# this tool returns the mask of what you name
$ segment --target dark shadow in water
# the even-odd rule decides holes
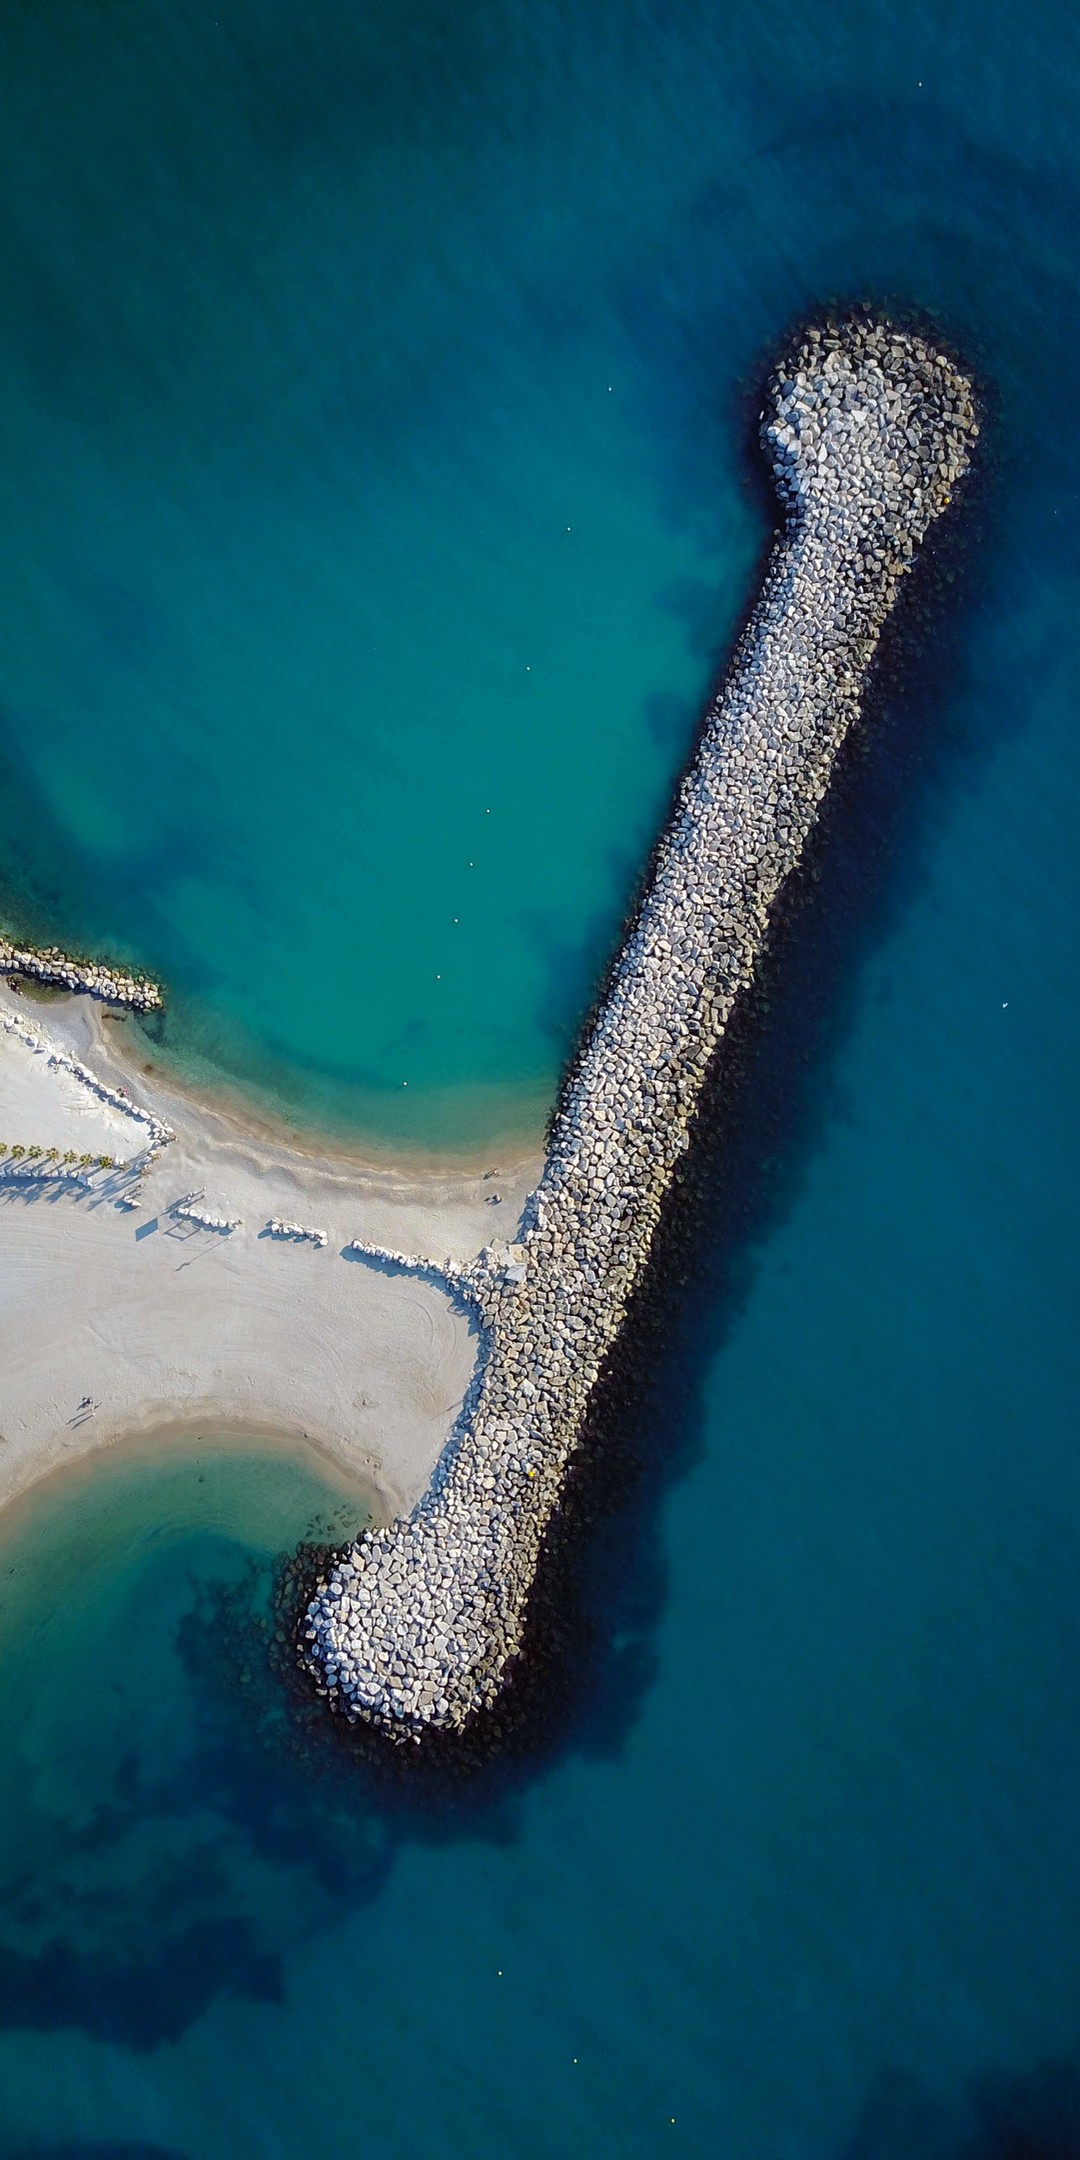
[[[684,755],[693,739],[694,728],[698,715],[690,700],[672,694],[658,693],[647,699],[645,709],[646,726],[654,742],[662,749],[677,747]]]
[[[1046,422],[1076,387],[1080,297],[1073,260],[1062,253],[1061,238],[1080,218],[1080,184],[1059,158],[1039,170],[962,128],[955,112],[936,103],[929,85],[904,97],[836,92],[799,97],[796,123],[776,129],[777,103],[767,77],[748,83],[748,134],[757,141],[754,153],[704,186],[620,287],[619,316],[640,364],[645,430],[666,455],[666,508],[674,523],[695,528],[722,548],[717,521],[726,497],[716,475],[730,471],[735,400],[718,395],[717,355],[725,355],[725,377],[760,404],[761,356],[780,324],[801,312],[869,299],[877,307],[918,308],[962,343],[965,360],[1001,385],[1004,421],[995,445],[1018,487],[1013,507],[1026,518],[1046,498],[1072,501],[1073,479],[1058,461]],[[1073,519],[1054,539],[1075,563],[1080,553],[1080,533]],[[785,245],[778,247],[771,226],[778,200],[784,204]],[[952,209],[962,203],[970,212],[961,243]]]
[[[111,1789],[82,1795],[87,1819],[43,1826],[52,1859],[0,1884],[0,2029],[55,2030],[71,2026],[95,2039],[143,2052],[176,2039],[219,1998],[280,2002],[283,1957],[298,1941],[377,1892],[390,1863],[393,1841],[386,1824],[342,1783],[313,1785],[294,1745],[282,1745],[282,1702],[268,1665],[260,1604],[268,1571],[251,1564],[241,1594],[223,1607],[219,1590],[196,1590],[180,1632],[181,1659],[192,1683],[195,1717],[193,1744],[165,1771],[157,1772],[131,1748],[113,1767]],[[133,1704],[132,1735],[141,1732],[140,1706]],[[230,1627],[226,1641],[216,1631],[223,1611]]]
[[[22,2145],[8,2153],[7,2160],[189,2160],[179,2148],[141,2142],[85,2141],[77,2140],[57,2143]]]
[[[164,1931],[154,1947],[154,1917],[149,1905],[133,1938],[134,1952],[108,1960],[91,1941],[89,1948],[57,1933],[38,1954],[23,1952],[7,1943],[0,1946],[0,2028],[49,2032],[71,2025],[95,2040],[143,2051],[179,2037],[218,1996],[242,1997],[250,2001],[280,2002],[283,1998],[279,1958],[258,1948],[256,1927],[235,1913]]]
[[[850,2140],[844,2146],[838,2160],[1080,2160],[1080,2070],[1074,2062],[1045,2061],[1026,2073],[992,2071],[975,2078],[958,2105],[944,2103],[908,2073],[892,2068],[883,2071],[873,2088]]]
[[[94,946],[90,957],[128,964],[131,956],[109,936],[96,904],[101,872],[93,851],[59,818],[35,765],[36,730],[31,718],[0,699],[0,765],[7,807],[4,825],[4,855],[0,860],[0,918],[27,942],[59,943],[78,958],[87,940]],[[109,920],[140,923],[140,966],[154,953],[170,953],[169,980],[190,990],[209,991],[218,978],[192,946],[179,940],[174,923],[165,920],[153,895],[160,885],[161,855],[168,855],[175,876],[197,876],[212,863],[212,842],[201,838],[194,824],[177,821],[175,828],[143,850],[134,848],[112,859],[109,878]],[[148,1034],[163,1025],[159,1016],[144,1016]],[[84,926],[76,936],[69,933],[72,920]]]
[[[542,984],[534,1010],[534,1021],[561,1061],[570,1057],[580,1030],[582,1012],[589,1008],[597,980],[605,970],[627,906],[627,895],[633,892],[639,879],[642,855],[652,841],[656,820],[652,819],[644,830],[638,847],[630,843],[605,851],[608,899],[592,910],[572,937],[553,932],[549,916],[535,909],[521,909],[519,917],[533,939],[542,973]],[[689,742],[694,731],[691,724],[683,741]]]

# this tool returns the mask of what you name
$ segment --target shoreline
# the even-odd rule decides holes
[[[497,1179],[477,1161],[361,1160],[308,1135],[302,1147],[143,1066],[133,1039],[88,995],[30,996],[5,979],[0,984],[0,1032],[0,1235],[4,1259],[0,1290],[0,1511],[56,1469],[160,1429],[256,1432],[313,1447],[333,1470],[363,1487],[377,1520],[389,1521],[424,1491],[473,1373],[477,1347],[474,1315],[441,1281],[445,1260],[464,1266],[494,1239],[512,1239],[539,1168],[539,1154],[501,1163]],[[109,1133],[106,1160],[76,1167],[104,1094],[108,1114],[130,1129],[126,1155]],[[415,1252],[433,1264],[422,1280],[387,1268],[350,1249],[357,1244]],[[274,1234],[268,1225],[277,1219],[318,1228],[325,1250]],[[160,1126],[172,1137],[147,1147]]]
[[[422,1172],[458,1169],[468,1174],[493,1153],[501,1153],[512,1166],[542,1148],[551,1116],[551,1089],[536,1082],[416,1091],[429,1101],[500,1105],[494,1116],[485,1122],[482,1138],[466,1143],[418,1143],[348,1118],[338,1125],[312,1112],[299,1123],[272,1086],[242,1079],[209,1057],[196,1060],[207,1068],[201,1073],[184,1069],[183,1057],[144,1033],[139,1043],[139,1077],[156,1078],[197,1108],[222,1112],[246,1131],[259,1134],[272,1144],[355,1162],[360,1168],[409,1167]],[[126,963],[111,962],[36,942],[12,929],[0,924],[0,980],[34,1003],[47,1005],[68,995],[84,995],[106,1022],[137,1022],[165,1014],[170,1004],[164,984]],[[512,1100],[516,1108],[512,1122],[505,1122],[507,1105]],[[382,1091],[383,1101],[398,1099]]]
[[[522,1119],[511,1124],[493,1122],[481,1142],[444,1145],[415,1143],[361,1126],[336,1126],[312,1117],[299,1126],[273,1098],[273,1093],[210,1065],[205,1077],[188,1072],[151,1037],[139,1036],[137,1051],[125,1047],[121,1031],[159,1008],[101,997],[94,991],[67,992],[63,986],[0,966],[0,982],[43,1014],[80,994],[108,1032],[106,1038],[116,1062],[126,1064],[132,1083],[156,1082],[199,1110],[226,1118],[239,1131],[317,1159],[333,1159],[366,1171],[472,1175],[495,1162],[504,1175],[541,1153],[552,1114],[554,1091],[537,1085],[459,1091],[494,1102],[512,1097],[522,1106]],[[0,932],[0,948],[13,942],[10,932]],[[168,1006],[167,992],[162,992],[162,1005]]]
[[[172,1454],[176,1461],[185,1453],[193,1454],[199,1441],[216,1454],[250,1455],[254,1462],[277,1456],[297,1461],[323,1481],[328,1497],[347,1501],[364,1510],[373,1522],[378,1520],[378,1497],[372,1488],[321,1447],[300,1433],[284,1434],[276,1430],[250,1425],[210,1426],[205,1419],[180,1420],[105,1436],[89,1451],[79,1453],[44,1472],[0,1505],[0,1544],[21,1534],[33,1510],[67,1505],[81,1487],[96,1477],[105,1463],[119,1467],[144,1459],[152,1476],[151,1461],[160,1454]]]
[[[536,1116],[528,1125],[492,1129],[492,1135],[474,1146],[416,1146],[357,1127],[354,1133],[313,1119],[298,1127],[254,1087],[249,1087],[222,1072],[219,1079],[201,1079],[185,1072],[170,1058],[161,1056],[160,1046],[145,1037],[146,1058],[126,1060],[135,1079],[158,1082],[199,1109],[223,1117],[240,1131],[314,1159],[332,1159],[365,1172],[423,1176],[454,1175],[473,1176],[493,1167],[509,1176],[521,1162],[535,1162],[543,1150],[545,1129],[551,1115],[553,1093],[529,1092]],[[129,1025],[129,1016],[106,1007],[100,1009],[111,1039]]]

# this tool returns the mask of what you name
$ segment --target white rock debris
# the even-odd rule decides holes
[[[148,978],[135,976],[104,963],[77,960],[55,948],[20,947],[0,935],[0,973],[27,978],[75,992],[84,992],[105,1002],[139,1011],[155,1010],[163,1005],[161,987]]]

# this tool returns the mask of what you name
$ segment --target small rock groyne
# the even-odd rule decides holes
[[[328,1243],[328,1233],[320,1228],[298,1224],[275,1217],[270,1217],[265,1225],[266,1233],[277,1239],[299,1243],[308,1242],[318,1249],[324,1249]]]
[[[172,1203],[169,1213],[176,1221],[223,1236],[228,1236],[241,1227],[241,1219],[214,1215],[198,1207],[195,1203],[202,1198],[202,1194],[191,1194],[181,1197]]]
[[[402,1739],[460,1727],[494,1703],[522,1645],[531,1584],[588,1402],[639,1279],[712,1059],[765,938],[771,910],[814,825],[839,747],[853,720],[882,628],[921,541],[967,468],[978,426],[970,384],[947,357],[886,322],[861,319],[810,329],[776,374],[761,429],[787,519],[723,688],[710,706],[604,997],[563,1091],[541,1179],[526,1209],[512,1268],[484,1257],[468,1272],[482,1327],[477,1376],[427,1492],[407,1519],[370,1532],[339,1557],[311,1600],[301,1631],[301,1656],[336,1709]]]
[[[481,1285],[489,1282],[501,1274],[507,1282],[517,1284],[525,1280],[523,1257],[515,1247],[487,1247],[477,1263],[465,1264],[448,1258],[440,1262],[407,1253],[356,1237],[343,1248],[345,1254],[400,1272],[428,1278],[434,1276],[446,1285],[459,1288],[467,1301],[483,1304]]]
[[[51,1069],[69,1075],[89,1094],[128,1119],[137,1129],[139,1146],[131,1156],[124,1158],[124,1168],[147,1170],[175,1137],[174,1129],[132,1100],[124,1088],[111,1085],[70,1053],[56,1048],[42,1031],[28,1020],[0,1015],[0,1026],[37,1055],[43,1056]]]
[[[88,994],[105,1002],[140,1011],[158,1010],[164,1003],[160,986],[148,978],[134,976],[103,963],[77,961],[56,948],[19,947],[0,935],[0,973],[28,978],[46,985]]]

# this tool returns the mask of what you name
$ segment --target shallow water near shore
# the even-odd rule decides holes
[[[990,422],[983,492],[943,572],[938,621],[844,771],[801,914],[783,951],[631,1428],[644,1471],[597,1530],[582,1582],[595,1637],[582,1693],[538,1757],[457,1798],[389,1793],[327,1746],[301,1753],[260,1632],[276,1557],[334,1504],[276,1454],[237,1457],[206,1516],[196,1470],[101,1460],[69,1487],[78,1504],[0,1522],[0,2143],[13,2160],[300,2160],[327,2148],[376,2160],[654,2160],[1076,2160],[1080,2152],[1080,1497],[1077,1446],[1080,666],[1076,464],[1062,426],[1080,391],[1076,14],[1061,7],[716,10],[703,4],[372,8],[35,0],[0,21],[0,114],[11,177],[0,229],[0,855],[7,910],[30,929],[130,952],[173,986],[165,1052],[203,1081],[221,1073],[287,1117],[423,1147],[473,1144],[536,1119],[602,964],[766,530],[742,451],[759,357],[800,311],[836,294],[931,308],[988,380]]]
[[[192,2013],[223,1954],[256,1978],[276,1948],[267,1898],[268,1949],[260,1943],[258,1861],[249,1838],[231,1839],[213,1733],[184,1667],[185,1636],[209,1591],[258,1574],[261,1586],[272,1557],[306,1539],[348,1539],[370,1519],[363,1495],[310,1448],[253,1435],[158,1432],[110,1447],[49,1477],[0,1517],[0,1660],[4,1673],[5,1772],[0,1789],[0,2002],[20,2019],[87,2023],[102,2036],[151,2044]]]

